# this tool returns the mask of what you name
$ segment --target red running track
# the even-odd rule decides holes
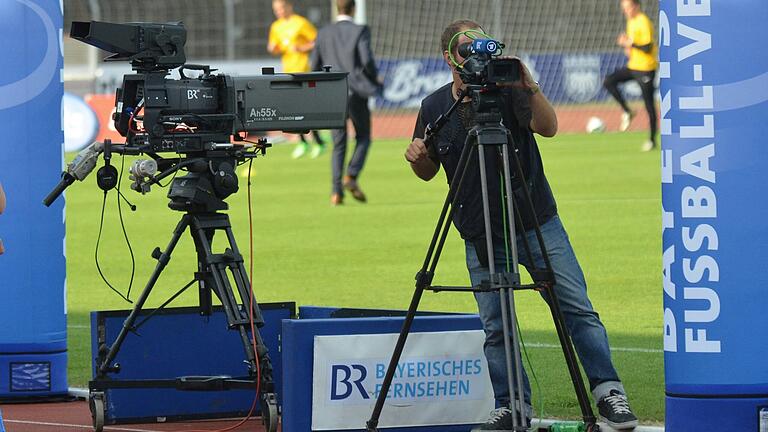
[[[81,432],[93,430],[91,417],[87,402],[82,400],[70,402],[1,404],[2,419],[6,432]],[[235,429],[228,429],[239,423],[241,419],[227,419],[186,421],[169,423],[135,424],[105,425],[103,431],[108,432],[130,432],[211,431],[230,430],[237,432],[265,432],[260,418],[254,418]]]

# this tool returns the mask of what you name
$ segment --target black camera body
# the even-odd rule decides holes
[[[186,30],[181,22],[160,24],[152,23],[119,23],[93,22],[72,22],[71,37],[113,53],[105,61],[129,61],[136,73],[125,75],[122,86],[116,91],[115,111],[113,118],[116,130],[125,137],[127,146],[141,149],[146,153],[170,152],[191,153],[219,149],[233,138],[237,141],[241,133],[271,131],[298,132],[321,129],[336,129],[346,127],[348,89],[345,72],[318,72],[294,74],[276,74],[271,70],[264,70],[262,75],[235,77],[223,74],[213,74],[209,66],[187,64],[183,47],[186,40]],[[168,78],[172,68],[178,68],[180,79]],[[198,77],[187,77],[187,71],[200,71]]]
[[[346,119],[347,93],[346,73],[318,72],[298,74],[279,74],[267,73],[255,76],[237,77],[221,74],[212,74],[207,66],[186,64],[179,67],[180,79],[169,79],[166,72],[148,72],[126,75],[116,95],[116,109],[113,118],[116,130],[125,137],[127,145],[146,148],[153,152],[169,152],[186,153],[212,150],[211,144],[229,143],[229,136],[238,137],[240,133],[271,131],[279,131],[300,133],[315,130],[344,128]],[[201,74],[194,78],[187,77],[185,71],[200,70]],[[137,119],[141,119],[143,128],[137,129]]]
[[[457,49],[459,55],[466,60],[457,68],[461,79],[465,84],[481,86],[513,84],[521,82],[522,72],[522,66],[518,58],[505,58],[499,57],[505,45],[493,39],[476,39],[471,42],[459,45]]]
[[[499,85],[519,83],[521,79],[521,64],[519,60],[515,58],[491,58],[480,55],[476,55],[468,58],[459,71],[460,78],[465,84],[474,85]]]
[[[224,74],[212,74],[215,70],[206,65],[186,64],[184,49],[186,30],[183,23],[122,23],[92,22],[73,22],[70,34],[73,38],[113,53],[105,61],[129,61],[135,73],[125,75],[121,87],[116,90],[114,121],[115,128],[126,140],[124,145],[103,144],[103,151],[107,161],[111,152],[134,155],[147,154],[156,163],[143,165],[154,170],[136,169],[131,176],[133,189],[144,194],[161,179],[174,174],[169,193],[169,207],[175,210],[193,212],[213,212],[228,208],[223,200],[238,190],[237,164],[264,152],[269,145],[264,139],[244,145],[246,133],[267,131],[302,132],[325,129],[338,129],[346,126],[348,89],[347,74],[329,71],[293,74],[275,74],[273,69],[264,69],[261,75],[235,77]],[[71,181],[56,189],[47,200],[53,200]],[[163,158],[158,153],[177,152],[177,158]],[[170,70],[178,67],[179,79],[169,78]],[[188,171],[187,175],[176,178],[175,173],[180,170]],[[196,77],[186,76],[189,71],[200,72]]]

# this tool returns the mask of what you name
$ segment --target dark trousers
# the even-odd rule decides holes
[[[322,146],[326,144],[325,143],[318,131],[314,130],[311,133],[314,139],[317,144]],[[304,144],[308,143],[307,138],[306,140],[305,134],[299,134],[300,139]]]
[[[368,105],[368,98],[352,94],[348,97],[348,116],[355,130],[356,138],[356,144],[352,156],[346,169],[346,175],[357,178],[363,168],[371,141],[371,115]],[[344,173],[345,160],[347,151],[347,127],[343,129],[332,130],[332,137],[334,146],[332,157],[332,193],[343,195],[342,177]]]
[[[605,78],[604,82],[604,86],[607,90],[616,100],[621,106],[625,112],[631,112],[623,96],[618,89],[618,84],[633,80],[637,82],[641,89],[643,99],[650,123],[650,137],[652,142],[656,143],[657,126],[657,117],[654,97],[655,89],[655,79],[656,71],[639,71],[631,70],[625,67],[617,70]]]

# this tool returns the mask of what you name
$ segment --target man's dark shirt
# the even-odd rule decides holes
[[[540,224],[545,222],[557,214],[556,203],[544,173],[541,157],[535,138],[527,125],[530,118],[530,111],[524,121],[518,122],[512,107],[512,97],[508,95],[506,106],[503,112],[503,123],[509,129],[529,187],[537,219]],[[459,160],[469,130],[474,124],[471,103],[461,103],[434,139],[427,143],[430,158],[443,166],[449,184],[456,173]],[[464,240],[477,241],[485,236],[480,176],[477,152],[470,161],[454,210],[453,222]],[[495,238],[504,238],[500,178],[497,173],[504,171],[501,162],[501,147],[486,146],[485,150],[492,229]],[[450,82],[436,91],[423,100],[413,134],[414,138],[423,138],[426,125],[435,121],[439,115],[445,113],[455,101]],[[510,166],[516,209],[520,212],[525,230],[532,229],[534,224],[530,209],[525,199],[517,175],[510,142]],[[520,118],[526,116],[519,113]],[[522,128],[519,123],[526,125]]]

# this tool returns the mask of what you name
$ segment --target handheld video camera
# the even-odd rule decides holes
[[[515,58],[499,58],[505,45],[493,39],[474,39],[473,41],[457,46],[458,54],[466,60],[457,69],[462,82],[469,85],[508,84],[518,83],[521,79],[521,65],[519,60]]]

